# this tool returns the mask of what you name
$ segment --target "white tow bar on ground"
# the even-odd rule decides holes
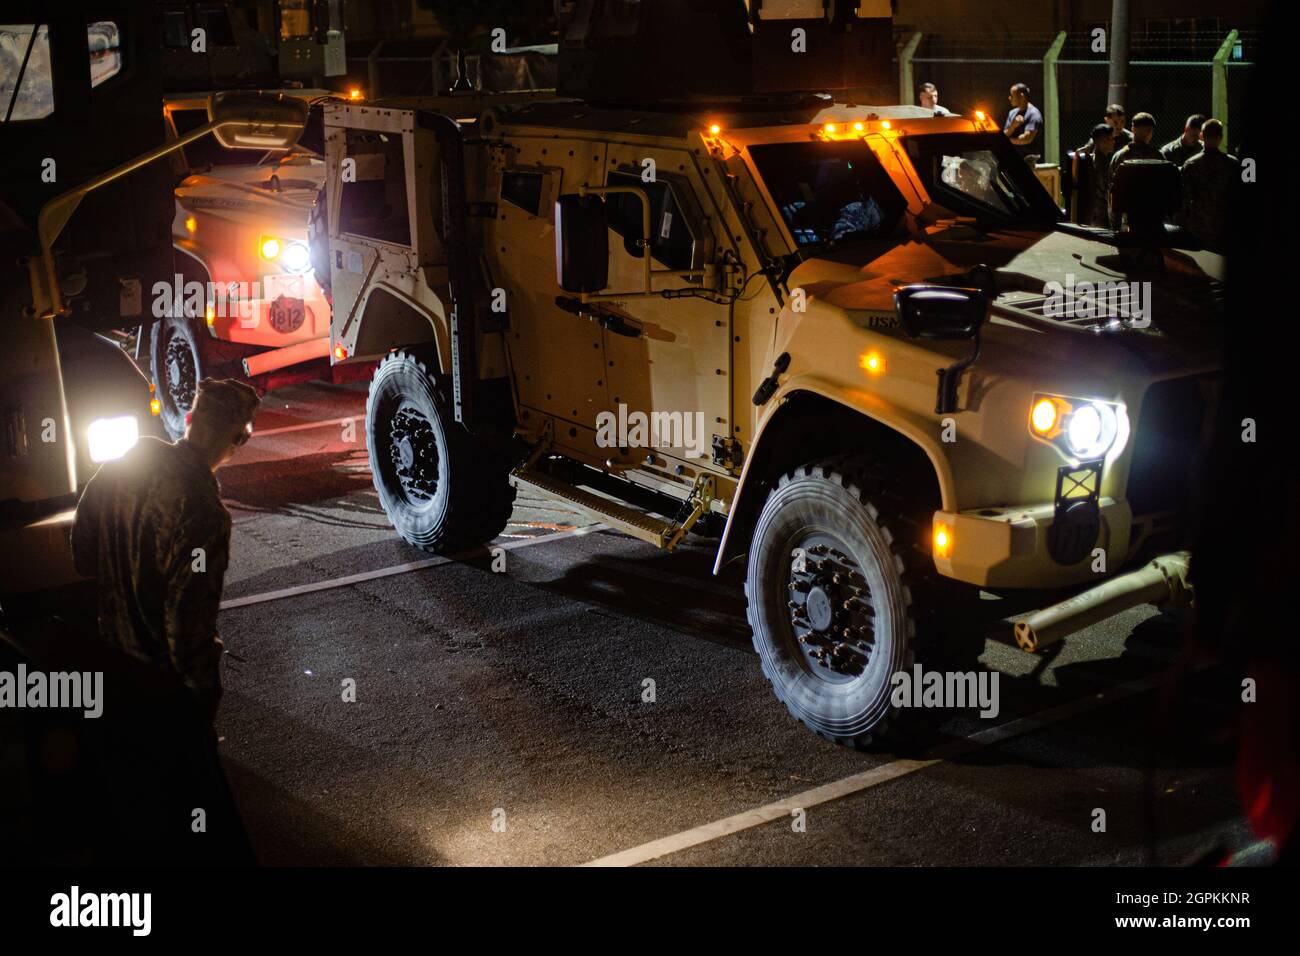
[[[1134,607],[1144,604],[1187,606],[1191,604],[1192,589],[1187,577],[1190,559],[1190,552],[1181,551],[1159,556],[1137,570],[1115,577],[1055,605],[1042,609],[1014,622],[1015,639],[1022,649],[1033,652],[1052,644],[1092,624]]]

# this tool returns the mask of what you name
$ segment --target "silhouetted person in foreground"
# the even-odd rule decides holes
[[[103,851],[110,861],[185,864],[252,861],[217,755],[212,723],[221,695],[219,668],[222,645],[215,626],[229,553],[231,519],[221,500],[214,472],[249,437],[258,400],[253,388],[234,381],[203,380],[184,438],[174,444],[147,437],[121,459],[105,464],[90,481],[77,508],[73,532],[73,552],[78,572],[96,579],[99,638],[119,651],[124,665],[107,678],[100,754],[113,817],[126,823]]]

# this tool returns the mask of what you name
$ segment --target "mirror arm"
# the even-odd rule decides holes
[[[974,332],[974,348],[970,356],[950,366],[937,370],[938,381],[935,414],[948,414],[958,411],[957,402],[957,392],[963,373],[979,358],[981,341],[979,327]]]
[[[204,124],[172,142],[165,143],[75,187],[48,200],[40,209],[37,222],[48,308],[37,312],[41,319],[51,319],[66,312],[58,280],[53,246],[83,199],[87,194],[178,150],[218,128],[237,124],[238,120],[220,120]]]

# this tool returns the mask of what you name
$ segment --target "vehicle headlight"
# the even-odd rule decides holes
[[[310,251],[306,243],[295,241],[287,244],[280,256],[281,265],[290,273],[301,274],[307,272],[311,266]]]
[[[1030,409],[1029,432],[1035,439],[1054,446],[1067,458],[1074,461],[1093,460],[1121,452],[1127,439],[1127,418],[1123,404],[1051,395],[1039,394],[1034,396]]]
[[[131,414],[116,417],[97,419],[88,426],[88,436],[89,456],[94,463],[101,463],[120,458],[138,443],[139,429],[137,417]]]

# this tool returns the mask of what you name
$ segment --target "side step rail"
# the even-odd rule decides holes
[[[531,462],[512,471],[512,478],[517,484],[533,488],[547,495],[569,503],[616,529],[668,551],[672,551],[695,522],[708,511],[714,495],[713,476],[701,475],[697,477],[689,499],[692,511],[681,523],[657,517],[609,498],[601,496],[541,471]]]

